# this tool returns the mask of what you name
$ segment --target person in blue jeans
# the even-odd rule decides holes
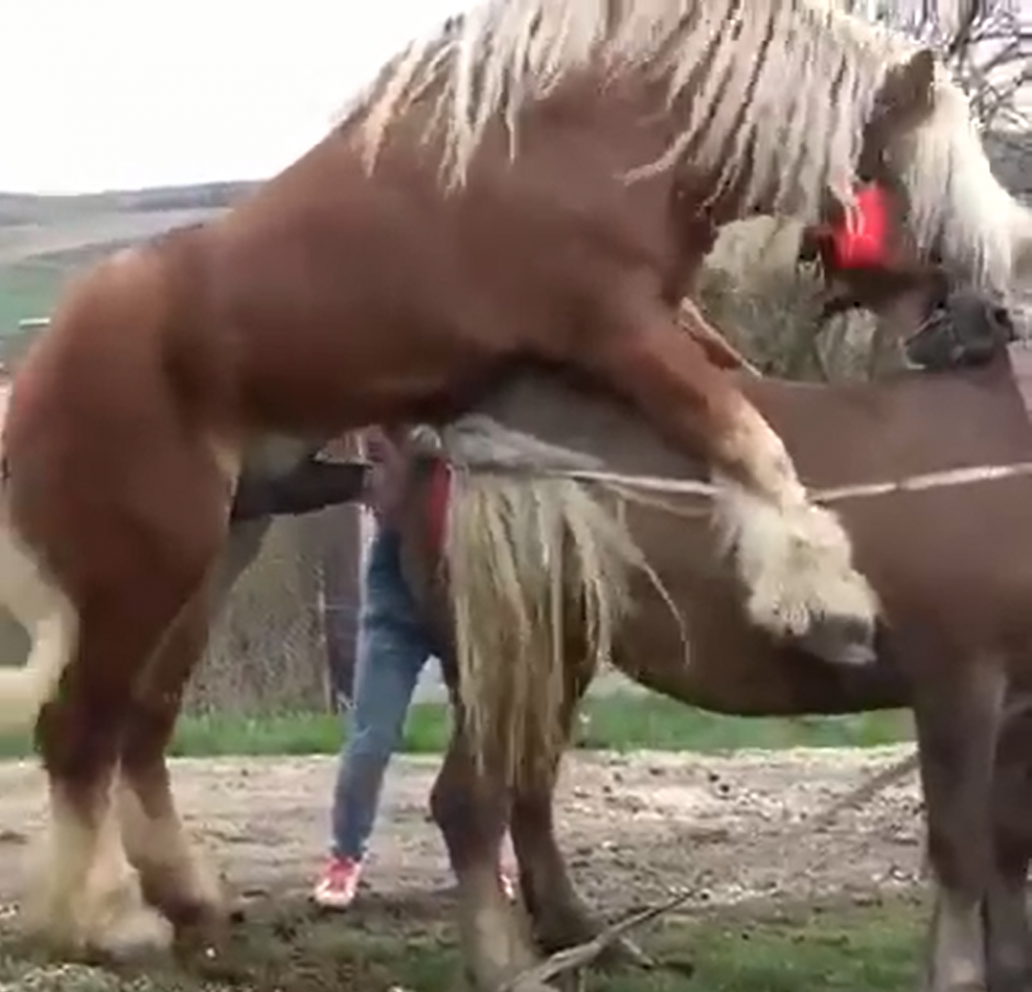
[[[374,479],[366,496],[378,518],[370,546],[363,578],[350,734],[341,754],[333,800],[331,854],[314,887],[314,902],[327,909],[346,909],[356,896],[368,843],[375,824],[383,782],[391,756],[401,741],[405,719],[422,670],[433,653],[431,638],[420,618],[402,571],[400,534],[389,523],[392,496],[389,483],[392,474],[397,475],[397,452],[389,438],[378,431],[367,435],[367,456],[374,466]],[[503,873],[501,881],[511,896],[512,884]],[[388,481],[375,477],[381,471]]]

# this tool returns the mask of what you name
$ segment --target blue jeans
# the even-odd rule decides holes
[[[400,742],[409,705],[423,667],[433,652],[428,634],[419,618],[401,570],[400,538],[394,531],[378,527],[373,537],[364,577],[354,678],[351,733],[341,755],[333,803],[332,823],[333,837],[332,853],[338,858],[362,859],[376,818],[384,776],[391,756]]]

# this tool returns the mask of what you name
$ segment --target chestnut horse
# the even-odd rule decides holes
[[[152,716],[130,706],[137,674],[166,652],[195,654],[208,624],[207,589],[226,537],[232,494],[243,463],[273,437],[301,447],[368,423],[441,418],[464,407],[498,375],[527,360],[576,370],[632,405],[681,452],[701,457],[718,474],[716,505],[752,623],[839,662],[868,659],[879,607],[869,584],[853,565],[849,539],[833,514],[810,501],[782,442],[736,382],[716,366],[727,354],[696,309],[677,310],[719,225],[760,211],[815,220],[828,196],[848,201],[861,159],[872,178],[898,189],[916,247],[936,250],[957,272],[1002,293],[1025,268],[1031,217],[993,178],[962,93],[928,50],[843,12],[827,0],[487,0],[396,57],[326,139],[219,219],[117,254],[73,282],[18,373],[4,431],[4,518],[22,604],[36,635],[35,657],[62,689],[42,712],[37,736],[50,783],[52,837],[43,914],[55,936],[105,947],[164,945],[170,936],[157,916],[143,913],[125,859],[164,866],[186,859],[179,826],[149,751],[137,743]],[[126,810],[121,839],[111,809],[112,771],[121,761]]]
[[[838,507],[888,613],[876,666],[824,667],[798,649],[779,644],[750,623],[709,521],[713,489],[704,466],[661,444],[635,413],[560,377],[527,376],[496,394],[472,417],[440,431],[441,451],[415,471],[404,521],[407,570],[443,650],[449,679],[461,698],[460,720],[431,801],[460,883],[462,936],[479,988],[497,989],[535,957],[503,897],[493,870],[500,835],[508,822],[518,856],[524,893],[550,943],[567,944],[592,934],[555,843],[551,792],[575,707],[602,658],[655,691],[720,712],[773,715],[844,712],[914,705],[928,826],[928,850],[939,892],[931,933],[928,986],[935,992],[1015,992],[1028,987],[1024,885],[1031,837],[1021,805],[1028,786],[996,795],[999,836],[994,840],[990,774],[1006,695],[1024,698],[1032,687],[1032,426],[1006,350],[1010,321],[991,305],[958,299],[953,322],[932,319],[908,344],[911,360],[946,372],[905,372],[874,384],[802,385],[769,379],[742,380],[742,388],[784,436],[821,500]],[[1028,715],[1003,753],[1010,775],[1028,775]]]
[[[131,950],[148,926],[156,938],[168,931],[167,921],[180,924],[219,922],[229,911],[216,877],[182,835],[164,756],[178,714],[184,686],[201,653],[204,633],[198,629],[190,636],[171,636],[150,662],[145,683],[136,686],[121,749],[117,797],[129,863],[115,852],[105,873],[103,861],[86,874],[92,901],[108,907],[108,914],[94,912],[82,920],[75,941],[118,953]],[[229,538],[214,573],[208,603],[210,614],[220,610],[237,578],[257,556],[274,514],[305,512],[356,498],[364,483],[363,466],[318,460],[319,445],[280,437],[248,450],[230,509]],[[42,648],[22,671],[0,670],[0,725],[8,727],[32,720],[35,703],[49,697],[55,673],[46,663],[47,640],[36,638]],[[911,276],[906,282],[894,277],[899,262],[881,268],[896,292],[871,294],[872,305],[885,319],[898,319],[901,311],[909,315],[900,327],[917,327],[925,310],[929,291],[938,274],[906,266]],[[21,601],[20,570],[9,563],[19,555],[9,533],[1,532],[5,541],[0,558],[0,596],[35,634],[36,614]],[[149,819],[167,825],[161,848],[141,842],[141,814],[136,796],[146,796]],[[122,944],[108,937],[112,914],[130,916],[136,906],[136,924],[127,931],[134,939]],[[45,891],[31,893],[27,905],[29,923],[48,923],[48,904]],[[867,269],[854,287],[852,270],[841,272],[853,299],[880,285]],[[138,874],[147,903],[160,910],[160,916],[138,904],[130,864]],[[746,363],[725,345],[725,363]],[[67,901],[76,902],[84,897],[65,892]],[[121,673],[131,682],[137,679],[132,670]],[[54,721],[49,732],[60,735],[59,723]],[[5,409],[8,392],[0,393]]]

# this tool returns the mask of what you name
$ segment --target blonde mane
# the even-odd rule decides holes
[[[914,42],[850,15],[827,0],[485,0],[429,37],[413,43],[389,70],[368,107],[364,125],[367,150],[374,156],[392,119],[431,84],[441,86],[435,126],[443,129],[444,174],[450,183],[461,183],[488,127],[497,119],[505,122],[514,151],[518,141],[516,121],[523,105],[546,97],[572,75],[589,68],[601,69],[612,79],[644,72],[665,84],[670,108],[680,119],[679,135],[660,162],[641,165],[659,169],[676,163],[689,144],[700,166],[716,171],[722,184],[733,181],[750,157],[755,161],[746,199],[758,201],[775,185],[773,212],[795,213],[816,207],[818,193],[828,185],[847,196],[863,128],[888,70],[917,51]]]
[[[742,216],[754,210],[814,222],[826,191],[850,203],[864,129],[890,70],[906,63],[919,49],[916,41],[847,12],[833,0],[481,0],[470,11],[408,46],[353,108],[370,169],[392,124],[414,101],[433,97],[428,136],[440,150],[442,180],[448,188],[461,185],[488,129],[499,123],[506,127],[512,155],[518,154],[520,113],[527,105],[546,98],[571,77],[589,70],[615,81],[635,75],[663,85],[677,132],[661,159],[643,163],[629,179],[674,166],[690,152],[692,165],[715,177],[714,194],[739,183]],[[993,177],[962,92],[941,66],[936,80],[935,109],[891,157],[912,201],[912,230],[921,249],[935,248],[974,282],[1000,288],[1010,280],[1013,225],[1019,223],[1013,201]]]

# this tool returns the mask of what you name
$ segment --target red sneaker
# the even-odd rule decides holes
[[[517,883],[511,874],[503,867],[499,867],[499,881],[503,892],[506,898],[511,902],[517,901]]]
[[[362,870],[362,862],[354,859],[333,857],[329,860],[314,887],[312,897],[316,904],[324,909],[341,910],[348,909],[355,899]]]

